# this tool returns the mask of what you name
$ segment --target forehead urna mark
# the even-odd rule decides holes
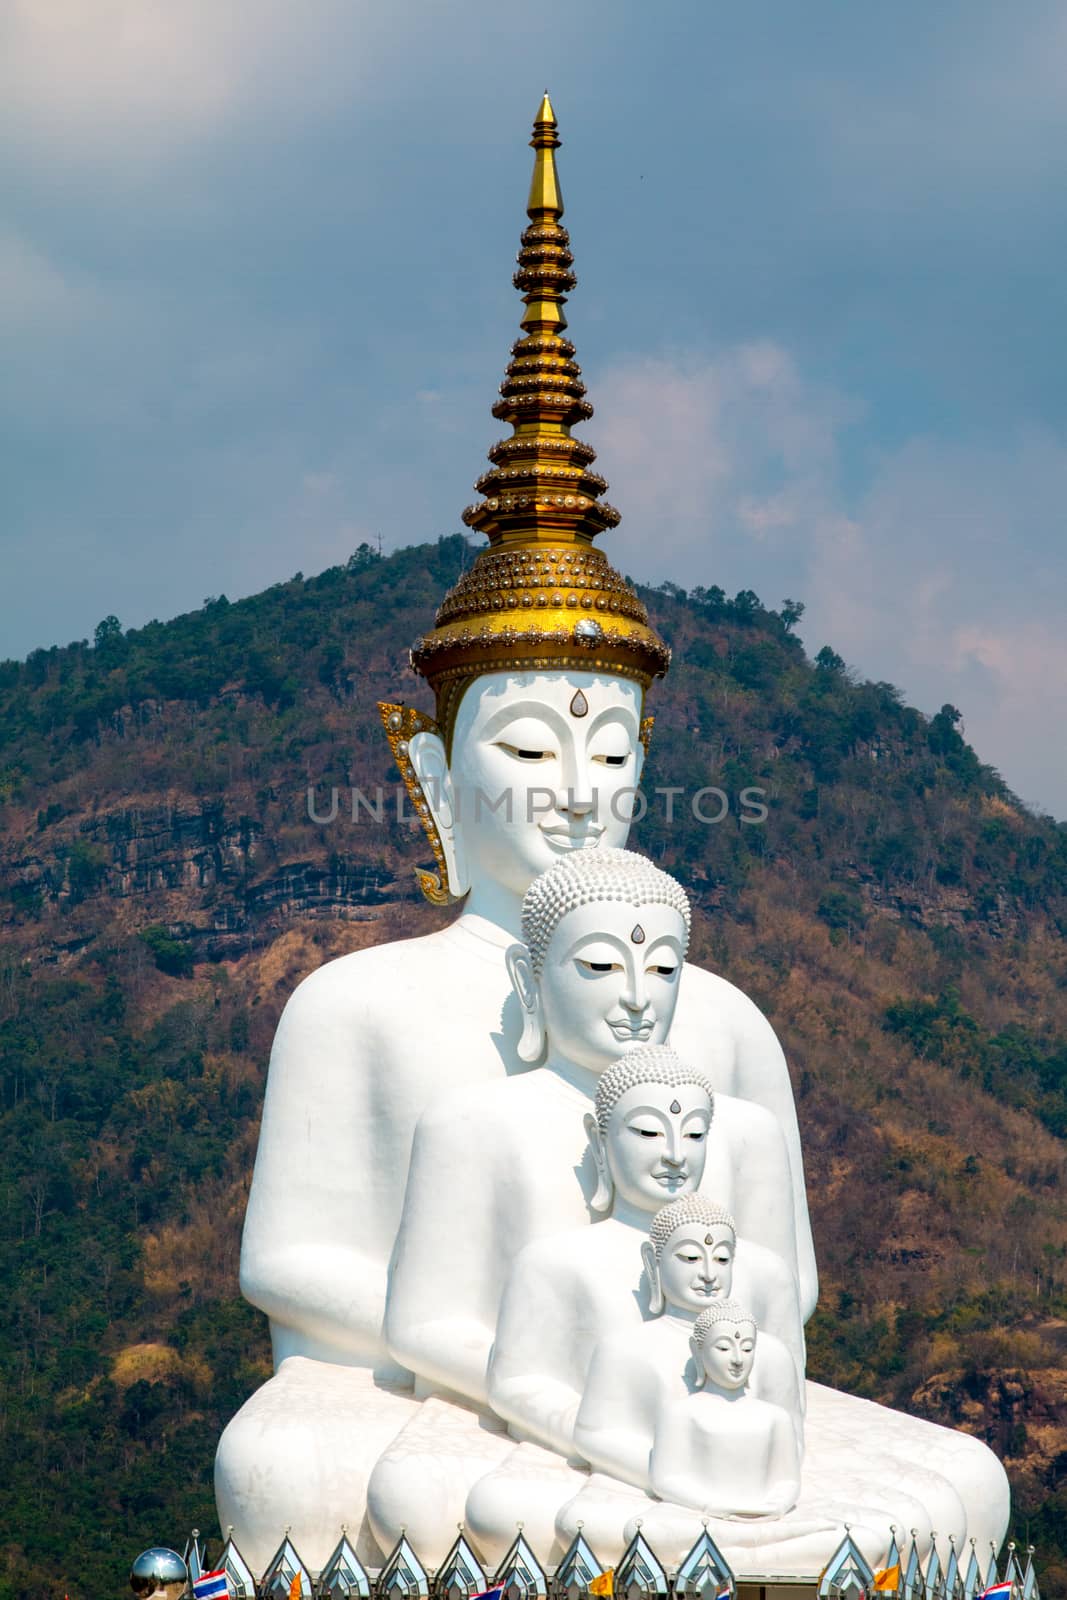
[[[679,1101],[675,1097],[672,1101],[669,1108],[671,1114],[680,1114],[681,1108]]]
[[[584,718],[588,713],[589,707],[588,702],[582,690],[578,689],[575,693],[570,703],[569,709],[572,716],[576,718]]]
[[[642,926],[638,922],[633,928],[630,935],[631,940],[635,945],[639,945],[645,942],[646,938],[645,932]]]

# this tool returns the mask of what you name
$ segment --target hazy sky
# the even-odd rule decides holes
[[[510,280],[530,169],[529,124],[546,83],[560,117],[562,183],[580,282],[568,314],[597,414],[585,428],[625,520],[604,547],[635,578],[754,588],[769,605],[801,598],[808,648],[830,642],[863,674],[893,680],[925,711],[955,702],[978,749],[1028,802],[1067,817],[1067,356],[1067,7],[1038,0],[897,0],[893,5],[747,0],[540,0],[537,6],[401,0],[6,0],[0,15],[0,388],[2,465],[0,656],[86,635],[110,611],[129,626],[334,563],[379,533],[386,549],[454,531],[498,426],[488,414],[521,310]]]

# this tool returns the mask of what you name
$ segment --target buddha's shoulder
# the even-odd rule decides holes
[[[767,1033],[774,1037],[770,1023],[756,1004],[745,992],[720,975],[687,962],[684,967],[678,1002],[678,1016],[691,1018],[695,1015],[713,1017],[721,1023],[725,1021],[736,1031],[747,1034]]]
[[[408,995],[432,982],[449,981],[448,976],[458,958],[451,944],[442,937],[443,930],[411,939],[391,941],[354,951],[326,962],[302,979],[287,1003],[285,1017],[288,1023],[359,1013],[384,1013],[394,1011],[398,995]]]

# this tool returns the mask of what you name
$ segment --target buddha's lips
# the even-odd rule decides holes
[[[591,825],[576,831],[565,827],[541,828],[543,835],[552,848],[562,852],[579,849],[596,847],[605,829],[598,825]]]
[[[636,1040],[644,1042],[650,1037],[654,1026],[653,1022],[643,1022],[637,1025],[633,1025],[627,1022],[614,1022],[608,1021],[607,1025],[617,1040]]]

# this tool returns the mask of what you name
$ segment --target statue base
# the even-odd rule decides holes
[[[461,1522],[486,1570],[497,1568],[520,1526],[540,1562],[554,1566],[579,1531],[605,1565],[615,1564],[638,1529],[666,1566],[680,1563],[705,1526],[734,1572],[758,1587],[808,1584],[821,1573],[848,1527],[873,1568],[883,1565],[896,1527],[898,1540],[914,1536],[924,1561],[936,1535],[943,1548],[950,1535],[959,1551],[973,1538],[979,1551],[1002,1545],[1009,1519],[1009,1489],[1002,1465],[980,1440],[811,1383],[808,1387],[805,1458],[799,1503],[784,1517],[718,1518],[665,1502],[506,1433],[498,1420],[441,1394],[423,1397],[376,1382],[369,1369],[334,1367],[292,1356],[245,1406],[223,1435],[215,1470],[220,1519],[254,1570],[262,1572],[284,1527],[312,1571],[322,1567],[344,1524],[363,1564],[377,1566],[403,1533],[429,1569],[439,1567]]]

